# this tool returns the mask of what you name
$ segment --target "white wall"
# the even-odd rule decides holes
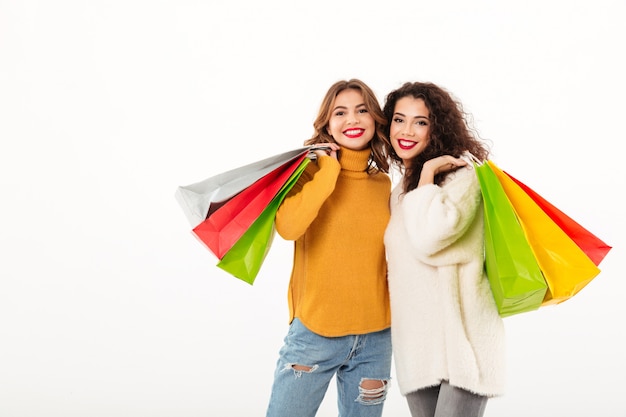
[[[264,416],[278,350],[287,327],[286,289],[291,263],[291,244],[277,238],[254,287],[231,277],[215,266],[216,259],[195,240],[173,194],[177,187],[300,145],[312,133],[312,122],[325,90],[336,80],[357,77],[371,85],[382,102],[387,92],[410,80],[433,81],[451,90],[474,116],[482,136],[493,141],[493,159],[614,247],[601,266],[603,272],[571,301],[507,319],[509,393],[489,403],[486,417],[625,416],[623,399],[625,284],[621,267],[624,258],[623,169],[625,66],[623,60],[625,3],[621,1],[420,2],[416,1],[346,2],[141,0],[75,1],[0,0],[0,415],[9,417],[54,416]],[[394,385],[383,415],[409,416],[408,409]],[[318,415],[336,416],[334,386]]]

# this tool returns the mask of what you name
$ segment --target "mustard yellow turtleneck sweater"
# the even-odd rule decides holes
[[[341,148],[339,161],[329,156],[323,156],[315,163],[310,163],[279,209],[276,216],[276,229],[283,238],[295,241],[294,262],[288,293],[290,323],[296,316],[310,330],[322,336],[331,337],[366,333],[383,330],[390,326],[390,314],[385,253],[383,237],[389,218],[389,200],[391,184],[389,177],[383,173],[369,175],[366,171],[370,150],[357,151]]]

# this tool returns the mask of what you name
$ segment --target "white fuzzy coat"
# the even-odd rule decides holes
[[[400,184],[393,190],[391,198],[391,217],[385,236],[388,260],[388,278],[391,300],[393,348],[398,384],[403,395],[422,388],[437,385],[444,379],[455,386],[486,396],[495,396],[503,394],[505,369],[504,324],[498,313],[483,266],[484,237],[482,200],[478,181],[472,167],[464,167],[449,175],[443,186],[431,185],[422,186],[403,195]]]

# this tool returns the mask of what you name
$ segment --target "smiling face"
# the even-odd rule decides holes
[[[375,133],[375,122],[368,110],[366,106],[361,92],[355,89],[348,88],[339,93],[335,99],[327,129],[328,132],[340,146],[353,150],[362,150],[367,148]]]
[[[403,161],[404,166],[409,167],[413,159],[425,150],[430,141],[430,121],[429,117],[430,113],[423,100],[424,99],[408,96],[400,99],[396,102],[393,115],[390,126],[390,138],[393,148],[396,153]]]

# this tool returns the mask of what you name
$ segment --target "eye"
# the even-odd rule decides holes
[[[343,111],[338,111],[333,115],[338,116],[342,116],[346,113]]]
[[[422,126],[428,126],[428,122],[424,120],[419,120],[418,122],[417,120],[417,125]]]
[[[403,123],[403,119],[399,118],[394,118],[393,121],[395,123]]]
[[[364,108],[361,109],[360,108],[358,112],[361,113],[368,113],[368,110]]]

